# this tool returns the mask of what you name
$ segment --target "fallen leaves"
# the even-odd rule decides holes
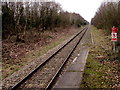
[[[114,59],[114,55],[112,51],[112,44],[110,38],[110,36],[106,36],[103,31],[104,30],[98,30],[94,28],[91,28],[94,30],[92,30],[94,42],[95,43],[91,48],[90,52],[89,53],[90,56],[92,57],[91,62],[87,62],[86,66],[87,69],[85,70],[90,74],[91,74],[91,76],[91,78],[89,74],[88,76],[85,76],[85,77],[83,85],[87,85],[85,86],[90,87],[96,88],[96,85],[101,88],[120,88],[120,61],[116,59]],[[99,77],[104,80],[100,81],[102,82],[96,82],[99,81],[99,78],[98,79],[96,74],[96,78],[92,76],[95,76],[95,74],[92,74],[93,72],[96,73],[98,73],[98,75],[101,75],[101,73],[103,74],[102,77]],[[88,80],[85,78],[89,78],[87,79],[90,80],[92,78],[94,78],[93,82],[90,81],[85,81]],[[94,61],[99,62],[94,64]],[[91,67],[87,66],[88,65],[90,65],[91,63]],[[93,83],[98,83],[96,84]]]
[[[15,36],[12,36],[14,37],[14,41],[11,35],[11,38],[7,39],[8,40],[3,40],[2,51],[2,60],[3,72],[2,70],[4,77],[5,77],[11,74],[11,72],[16,71],[16,69],[21,68],[19,67],[26,63],[30,61],[31,61],[33,60],[28,60],[28,59],[32,59],[35,55],[36,58],[38,56],[33,53],[32,52],[40,50],[44,47],[48,45],[53,42],[54,43],[58,41],[59,40],[61,40],[61,38],[67,38],[73,35],[77,32],[78,32],[78,27],[77,29],[73,28],[68,28],[64,29],[60,28],[57,28],[56,32],[52,31],[46,31],[39,33],[38,33],[35,31],[30,31],[33,33],[27,32],[23,33],[25,34],[21,34],[20,38],[24,39],[25,42],[24,43],[20,42],[15,42],[16,40],[15,41]],[[24,58],[25,56],[26,58]],[[27,60],[25,59],[27,58]],[[14,67],[12,67],[13,65]],[[14,68],[14,70],[12,69]]]

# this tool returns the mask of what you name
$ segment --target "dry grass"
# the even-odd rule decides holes
[[[82,84],[79,86],[82,88],[87,88],[85,87],[90,88],[117,88],[119,87],[120,89],[120,84],[119,80],[120,76],[119,77],[120,73],[120,62],[116,59],[114,59],[114,55],[113,55],[111,39],[110,38],[112,37],[108,36],[107,35],[103,30],[99,30],[92,26],[91,28],[94,42],[94,44],[95,45],[91,46],[91,49],[89,55],[87,59],[87,61],[83,77]]]
[[[69,28],[67,29],[60,29],[56,31],[46,31],[40,34],[33,33],[33,37],[35,34],[37,38],[29,37],[27,37],[35,40],[33,40],[29,41],[31,39],[28,40],[29,42],[25,43],[19,43],[13,42],[3,41],[3,58],[2,67],[3,65],[2,71],[2,75],[3,79],[15,72],[17,71],[25,65],[30,62],[31,62],[36,59],[40,56],[44,54],[49,50],[53,48],[64,41],[65,40],[67,39],[72,35],[78,31],[78,29]],[[28,34],[26,37],[31,35]],[[42,36],[39,36],[40,35]]]

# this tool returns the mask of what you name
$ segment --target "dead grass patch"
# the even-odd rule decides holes
[[[2,69],[2,73],[3,79],[15,72],[17,71],[25,65],[30,62],[31,62],[40,56],[44,54],[49,50],[53,48],[64,41],[65,40],[69,38],[69,37],[73,35],[77,32],[78,32],[79,29],[77,28],[78,29],[72,28],[65,28],[67,29],[58,28],[58,30],[54,31],[47,31],[40,33],[32,32],[33,33],[26,35],[28,36],[23,36],[25,41],[25,43],[16,42],[12,42],[8,40],[3,41],[3,48],[2,52],[3,50],[2,57],[3,55],[2,66],[3,66]],[[26,33],[30,33],[31,32],[26,32]]]
[[[106,33],[105,35],[104,30],[99,30],[92,26],[91,27],[92,34],[93,36],[94,44],[95,45],[91,46],[91,50],[90,50],[85,69],[82,82],[80,86],[82,88],[87,88],[85,87],[90,88],[120,88],[120,80],[119,82],[120,76],[120,64],[119,60],[115,59],[114,58],[114,57],[112,49],[112,44],[110,38],[112,36],[106,36]]]

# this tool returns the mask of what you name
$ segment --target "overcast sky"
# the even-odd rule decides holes
[[[55,0],[55,1],[60,3],[63,9],[70,12],[74,12],[78,13],[84,18],[88,21],[90,22],[92,17],[94,17],[94,15],[97,10],[101,4],[101,2],[105,1],[103,0]]]

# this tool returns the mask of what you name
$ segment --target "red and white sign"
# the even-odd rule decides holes
[[[111,37],[112,37],[111,41],[117,41],[117,34],[118,28],[114,27],[112,29]]]
[[[111,33],[112,38],[111,41],[117,41],[117,33]]]

